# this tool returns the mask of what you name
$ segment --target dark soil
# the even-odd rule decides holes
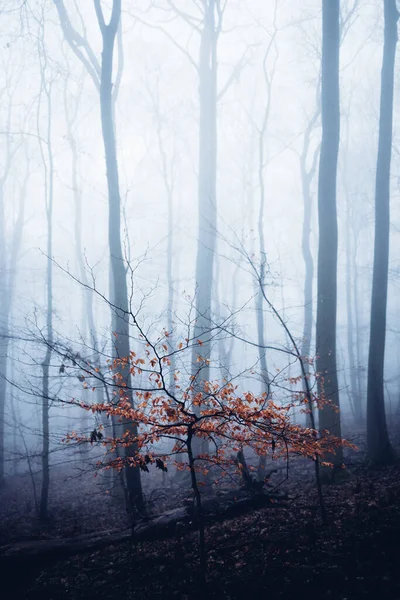
[[[292,497],[288,508],[272,507],[207,527],[208,572],[205,587],[200,584],[199,575],[197,533],[188,531],[180,540],[141,543],[134,547],[127,543],[90,554],[78,556],[51,564],[44,564],[2,574],[2,600],[84,600],[174,598],[180,599],[221,598],[313,599],[352,600],[366,598],[400,600],[400,464],[375,471],[367,469],[358,457],[357,461],[350,465],[351,475],[339,484],[324,487],[329,519],[328,525],[321,524],[315,492],[309,472],[299,467],[284,487]],[[81,515],[84,525],[78,531],[91,529],[83,517],[89,521],[89,505],[82,509],[76,508],[77,524]],[[92,510],[92,530],[105,528],[106,516],[96,516]],[[115,525],[122,525],[121,512],[114,509],[115,502],[110,502],[107,509],[109,520],[114,511]],[[55,516],[57,535],[63,535],[63,529]],[[70,520],[64,506],[63,517],[67,524]],[[94,507],[99,500],[92,498]]]

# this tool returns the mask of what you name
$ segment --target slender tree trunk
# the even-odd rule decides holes
[[[5,222],[4,187],[10,170],[13,153],[11,149],[11,144],[10,133],[12,105],[10,101],[8,107],[7,132],[6,139],[6,151],[3,160],[4,162],[2,175],[0,179],[0,292],[0,390],[0,488],[5,484],[5,415],[7,384],[7,359],[9,339],[9,319],[11,307],[11,296],[12,290],[10,286],[11,281],[9,277],[14,277],[14,273],[10,269],[7,263],[6,229]]]
[[[228,379],[230,366],[228,357],[228,353],[226,344],[226,340],[221,335],[218,340],[218,349],[219,367],[221,379]],[[215,263],[215,279],[217,283],[215,287],[214,296],[214,309],[215,319],[216,323],[220,323],[222,320],[220,298],[218,286],[221,282],[220,265],[220,261],[218,256],[216,256]]]
[[[263,70],[266,87],[266,102],[263,114],[263,118],[258,138],[258,181],[260,201],[257,226],[258,230],[259,247],[260,267],[258,285],[258,292],[256,298],[256,320],[258,347],[258,352],[262,385],[262,392],[269,396],[270,392],[270,378],[267,365],[266,351],[264,306],[263,290],[265,285],[267,262],[264,228],[265,200],[265,183],[264,179],[265,163],[265,139],[268,127],[272,98],[272,82],[275,70],[275,64],[272,70],[272,75],[268,75],[267,63],[273,40],[275,37],[276,29],[265,52],[263,62]],[[258,469],[258,478],[263,479],[265,474],[266,456],[264,455],[260,457]],[[275,3],[275,12],[277,7]]]
[[[271,87],[268,83],[267,90],[267,101],[264,113],[262,126],[259,133],[258,148],[258,178],[260,201],[258,219],[259,257],[260,255],[260,275],[258,288],[255,302],[256,306],[256,319],[258,351],[262,389],[262,393],[270,396],[270,378],[267,365],[266,351],[264,303],[262,290],[265,285],[266,271],[267,262],[264,229],[265,199],[264,165],[265,159],[264,146],[269,117],[271,102]],[[258,466],[257,475],[261,481],[265,476],[266,458],[265,454],[260,457]],[[264,59],[264,69],[266,59],[268,55],[268,51]]]
[[[78,153],[76,140],[74,134],[74,127],[79,108],[80,96],[76,100],[76,104],[72,113],[69,109],[68,105],[67,90],[68,79],[66,79],[64,91],[64,102],[67,130],[67,137],[71,155],[71,166],[72,188],[74,203],[74,223],[76,254],[80,280],[82,284],[82,310],[81,317],[82,335],[85,340],[85,331],[89,332],[87,343],[91,345],[95,353],[94,364],[100,368],[100,362],[97,353],[98,349],[94,318],[93,309],[93,293],[89,284],[84,258],[84,254],[82,240],[82,196],[80,190],[79,180]],[[82,430],[87,433],[89,428],[89,422],[87,410],[82,410]],[[82,452],[87,452],[89,448],[87,444],[82,444],[80,448]],[[90,390],[83,390],[83,394],[87,395]],[[102,394],[98,401],[103,401]]]
[[[363,388],[363,370],[362,366],[364,363],[362,347],[361,332],[360,321],[361,307],[359,289],[359,270],[357,261],[358,235],[353,235],[354,244],[353,261],[352,273],[355,323],[356,351],[357,390],[357,394],[360,399],[360,403],[362,406]]]
[[[350,199],[348,169],[348,146],[350,137],[349,122],[349,114],[345,118],[346,130],[343,157],[342,174],[346,213],[345,214],[345,239],[346,261],[346,300],[347,322],[347,351],[350,379],[350,388],[345,384],[346,389],[349,389],[348,395],[351,408],[356,425],[362,424],[362,400],[359,388],[357,368],[356,351],[359,344],[358,336],[360,331],[354,327],[353,315],[357,321],[357,316],[355,305],[354,283],[356,262],[355,257],[356,250],[351,233],[351,228],[354,216]]]
[[[375,238],[372,291],[367,393],[367,443],[369,460],[375,464],[389,464],[393,459],[393,453],[388,434],[386,421],[384,395],[384,362],[386,331],[386,320],[388,276],[390,218],[390,176],[393,118],[394,69],[397,40],[397,25],[399,14],[396,7],[396,0],[384,0],[384,42],[381,83],[379,135],[375,194]]]
[[[7,385],[6,386],[7,368],[7,359],[8,343],[5,339],[1,344],[0,367],[0,489],[5,483],[5,409]]]
[[[350,377],[350,387],[351,403],[354,409],[354,418],[357,425],[361,424],[363,419],[362,410],[362,400],[359,391],[357,376],[356,356],[355,352],[358,341],[353,339],[359,335],[359,331],[354,326],[353,320],[354,300],[354,296],[353,292],[354,288],[353,279],[354,275],[352,267],[353,260],[351,254],[355,251],[352,247],[350,232],[350,222],[352,217],[350,209],[350,202],[347,190],[345,190],[346,202],[347,209],[345,231],[346,261],[346,294],[347,316],[347,341]]]
[[[304,365],[307,377],[310,375],[310,366],[308,360],[310,357],[312,338],[313,316],[313,294],[314,262],[311,249],[310,239],[312,219],[312,200],[311,185],[316,171],[318,154],[318,148],[315,150],[310,168],[307,167],[307,161],[311,139],[311,135],[321,110],[317,107],[313,116],[310,120],[306,129],[304,136],[302,153],[300,157],[300,168],[303,202],[302,252],[305,268],[304,288],[303,291],[304,298],[303,335],[301,349],[301,353],[304,359]],[[311,425],[311,419],[308,414],[307,419],[308,425]],[[305,393],[306,391],[303,381],[303,388]],[[309,409],[313,410],[312,403]]]
[[[109,242],[113,299],[114,308],[112,319],[112,327],[114,335],[113,345],[114,357],[123,358],[130,356],[129,331],[129,320],[130,308],[128,300],[128,294],[126,272],[121,240],[121,205],[116,145],[113,117],[112,80],[114,44],[121,13],[121,0],[114,0],[110,25],[101,25],[103,44],[101,67],[100,98],[102,130],[105,154],[109,203]],[[135,509],[141,513],[145,510],[139,468],[127,466],[125,470],[126,482],[129,498],[130,508]],[[129,365],[121,370],[122,379],[125,395],[131,404],[133,404],[129,369]],[[134,438],[137,434],[137,425],[126,421],[123,428]],[[127,459],[135,455],[135,445],[125,448],[125,454]]]
[[[50,481],[50,426],[49,422],[50,400],[49,379],[53,340],[53,264],[52,260],[53,238],[53,203],[54,181],[54,170],[52,146],[52,96],[51,83],[48,88],[45,80],[46,74],[42,66],[42,84],[47,102],[47,136],[46,140],[47,158],[42,150],[42,156],[45,174],[45,191],[47,234],[47,263],[46,286],[47,296],[46,319],[46,341],[47,347],[44,359],[42,363],[42,482],[39,509],[39,517],[42,523],[48,520],[48,500]]]
[[[263,306],[264,304],[262,295],[260,291],[258,291],[256,299],[256,316],[257,332],[258,352],[260,368],[260,373],[262,385],[262,393],[270,394],[270,380],[267,365],[265,345],[264,314]]]
[[[50,411],[49,394],[49,374],[51,355],[51,350],[48,346],[42,365],[42,446],[42,481],[40,501],[39,515],[41,522],[46,522],[48,518],[48,500],[50,481],[50,464],[49,460],[50,446],[49,409]],[[48,344],[52,343],[52,337],[48,334],[47,341]],[[47,285],[49,285],[50,278],[48,269],[47,280]]]
[[[1,283],[0,294],[1,305],[0,344],[0,487],[4,486],[5,478],[5,466],[4,462],[5,444],[5,410],[7,385],[6,381],[7,375],[7,358],[9,338],[8,333],[9,305],[9,297],[6,250],[5,235],[4,210],[4,187],[3,180],[0,180],[0,279]]]
[[[256,321],[257,331],[258,351],[260,368],[260,372],[262,384],[262,392],[269,395],[270,391],[270,379],[267,364],[265,344],[265,329],[264,302],[261,290],[258,288],[256,299]],[[263,285],[265,285],[266,265],[266,255],[264,229],[265,194],[263,168],[263,139],[260,143],[260,158],[259,175],[260,197],[260,204],[258,222],[258,227],[260,259],[260,279]]]
[[[311,218],[312,216],[312,200],[310,188],[310,178],[302,166],[302,183],[304,212],[302,236],[302,250],[305,268],[304,291],[303,289],[304,299],[303,336],[301,350],[302,356],[305,357],[305,365],[307,376],[309,375],[309,365],[307,361],[310,356],[312,337],[313,315],[313,291],[314,263],[310,245]]]
[[[229,380],[231,374],[232,360],[232,356],[235,339],[234,335],[235,329],[233,324],[232,331],[232,336],[229,340],[225,337],[219,335],[218,342],[219,368],[222,380]],[[215,312],[215,322],[218,324],[224,321],[224,316],[221,311],[221,307],[219,285],[223,289],[229,290],[228,283],[221,275],[220,258],[216,255],[215,262],[215,280],[217,283],[214,294]],[[232,307],[236,307],[237,291],[239,287],[237,281],[240,268],[236,267],[233,277],[229,272],[228,276],[231,284],[231,290],[228,294]]]
[[[17,416],[16,404],[17,400],[15,394],[10,394],[10,410],[12,417],[13,424],[12,429],[12,443],[13,463],[12,470],[14,476],[18,473],[18,431],[20,427],[20,420]],[[11,381],[15,381],[15,363],[14,348],[12,344],[9,353],[10,357],[9,361],[10,361],[11,372],[10,375]]]
[[[84,308],[83,315],[83,321],[87,320],[90,342],[93,346],[93,349],[97,351],[97,344],[93,310],[93,292],[87,289],[89,283],[84,258],[84,253],[82,241],[82,198],[79,183],[78,154],[76,141],[74,136],[73,127],[76,118],[71,118],[68,109],[66,96],[65,102],[67,129],[67,137],[71,153],[71,163],[72,187],[75,211],[74,216],[74,227],[75,233],[76,255],[80,279],[84,287],[83,292],[83,302]]]
[[[177,369],[176,364],[175,344],[174,321],[173,317],[174,313],[174,302],[175,298],[174,285],[174,207],[173,199],[174,195],[173,158],[170,166],[168,165],[167,154],[165,149],[162,131],[162,122],[157,92],[157,102],[153,98],[154,104],[155,114],[157,121],[157,133],[161,162],[161,171],[167,199],[167,225],[168,229],[167,244],[167,261],[166,270],[168,290],[167,305],[167,318],[168,346],[170,354],[169,377],[169,392],[174,397],[176,390],[176,383],[175,378]],[[182,461],[182,454],[178,454],[175,460]],[[163,471],[163,481],[166,475]]]
[[[22,237],[25,213],[25,203],[29,173],[28,164],[27,169],[20,191],[18,212],[13,234],[11,246],[9,253],[7,253],[5,237],[6,233],[4,210],[4,190],[5,176],[0,181],[0,304],[1,308],[0,329],[0,488],[4,483],[5,417],[5,412],[7,392],[7,375],[9,340],[9,324],[11,313],[17,266],[17,261],[20,249]]]
[[[53,0],[64,36],[71,49],[83,65],[93,81],[100,95],[102,131],[105,150],[109,203],[109,240],[110,260],[109,283],[109,300],[113,307],[112,328],[117,337],[111,339],[114,358],[129,356],[129,307],[125,266],[121,242],[121,225],[119,181],[116,146],[115,121],[115,105],[122,75],[124,62],[121,26],[121,0],[113,0],[110,22],[106,24],[100,0],[93,0],[103,43],[101,66],[86,37],[81,35],[73,26],[65,7],[63,0]],[[125,471],[129,497],[128,509],[134,506],[142,513],[144,508],[139,469],[128,467]],[[129,401],[133,402],[130,386],[130,376],[128,368],[121,371],[123,384]],[[112,84],[114,47],[117,31],[118,61],[118,69],[114,85]],[[125,429],[135,437],[136,428],[134,424],[125,423]],[[113,431],[118,429],[119,437],[123,432],[124,426],[112,422]],[[129,460],[130,453],[135,453],[134,445],[124,450]],[[89,323],[89,327],[93,333],[95,329]]]
[[[201,35],[199,70],[199,97],[200,103],[199,148],[198,203],[198,238],[196,268],[196,318],[193,334],[195,340],[199,339],[202,343],[202,347],[194,346],[192,359],[193,369],[193,374],[197,374],[199,367],[197,360],[199,354],[205,360],[196,379],[197,385],[201,388],[202,382],[209,380],[209,368],[208,363],[211,353],[211,346],[209,340],[209,332],[211,324],[211,312],[213,273],[216,242],[217,215],[216,204],[217,118],[217,64],[216,59],[217,45],[215,25],[215,0],[211,0],[205,7],[204,23]],[[207,452],[207,443],[203,442],[196,450],[202,453]]]
[[[168,288],[167,311],[167,329],[169,334],[168,343],[169,348],[172,353],[170,358],[169,383],[170,392],[173,396],[175,392],[176,357],[174,351],[174,324],[173,320],[174,306],[174,275],[173,271],[174,255],[174,208],[173,201],[174,191],[173,164],[168,169],[168,162],[162,134],[162,120],[159,111],[159,105],[155,102],[155,109],[157,121],[157,133],[161,162],[162,175],[167,199],[167,224],[168,228],[167,247],[167,282]]]
[[[336,201],[336,189],[337,167],[340,131],[339,86],[339,11],[339,0],[323,0],[322,21],[323,25],[322,48],[322,82],[321,93],[322,125],[322,137],[319,170],[318,198],[319,218],[318,284],[317,301],[316,338],[318,385],[319,398],[329,401],[332,405],[325,405],[319,412],[319,431],[329,430],[331,434],[341,437],[340,414],[332,407],[339,408],[339,396],[336,357],[337,282],[337,267],[338,235]],[[342,462],[342,450],[340,446],[333,456],[325,457],[339,467]]]
[[[261,282],[261,289],[265,284],[267,261],[264,229],[265,199],[265,183],[264,179],[265,163],[265,139],[267,131],[270,113],[272,97],[272,82],[273,74],[269,78],[267,67],[267,62],[270,51],[272,47],[272,38],[264,55],[263,64],[263,69],[266,86],[266,102],[263,114],[263,118],[258,138],[258,174],[259,197],[260,201],[257,226],[258,230],[260,265],[260,273],[259,282]],[[262,383],[263,393],[270,394],[270,379],[268,371],[265,346],[265,323],[263,307],[264,305],[262,290],[258,289],[256,300],[256,318],[259,360]]]
[[[174,308],[174,286],[173,271],[172,267],[173,263],[173,208],[172,197],[168,194],[168,227],[169,229],[167,245],[167,272],[168,290],[167,313],[167,326],[169,334],[169,347],[172,354],[170,360],[169,382],[170,392],[173,396],[175,393],[176,358],[174,351],[174,343],[175,337],[173,332],[174,326],[173,318]]]
[[[202,507],[201,492],[200,492],[198,476],[196,473],[195,464],[195,456],[193,448],[193,436],[190,430],[186,441],[188,456],[188,461],[191,480],[191,485],[194,497],[195,511],[199,533],[199,547],[200,569],[201,579],[203,583],[205,580],[207,566],[207,562],[205,542],[205,532],[204,519]]]

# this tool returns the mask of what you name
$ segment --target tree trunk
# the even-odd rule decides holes
[[[304,308],[303,319],[303,335],[301,349],[301,353],[304,359],[304,367],[306,372],[306,376],[309,377],[310,371],[310,366],[308,360],[310,357],[312,338],[313,316],[313,294],[314,262],[312,254],[310,240],[312,217],[312,200],[311,185],[316,171],[318,155],[318,148],[315,150],[310,168],[307,167],[307,161],[311,139],[311,135],[320,113],[319,107],[317,107],[313,116],[310,120],[306,129],[304,136],[302,153],[300,157],[300,171],[302,188],[303,204],[302,252],[305,268],[305,273],[303,293]],[[311,417],[307,414],[307,422],[310,427],[311,424]],[[305,384],[303,380],[303,389],[306,393]],[[313,410],[312,403],[308,410]]]
[[[217,77],[215,15],[215,0],[211,0],[205,7],[204,23],[201,35],[199,70],[199,97],[200,103],[199,148],[198,203],[198,238],[196,268],[196,318],[193,334],[194,340],[202,340],[202,347],[194,346],[192,355],[193,375],[198,374],[196,378],[197,386],[202,390],[202,382],[209,380],[209,366],[207,362],[210,358],[211,350],[209,331],[211,326],[211,312],[212,290],[214,259],[216,243],[217,214],[216,205],[217,119]],[[205,441],[195,452],[207,453],[207,445]],[[197,360],[199,353],[204,360],[199,371],[200,364]]]
[[[1,341],[0,358],[0,488],[4,485],[5,481],[5,409],[7,385],[6,379],[7,375],[7,365],[8,343],[8,337]],[[5,331],[5,327],[2,327],[2,333]]]
[[[238,266],[232,276],[230,272],[227,274],[231,284],[231,291],[229,291],[228,282],[222,275],[220,263],[220,256],[215,256],[215,280],[217,284],[214,289],[215,321],[218,324],[223,322],[226,317],[225,313],[221,310],[220,289],[225,290],[228,295],[232,307],[236,306],[238,284],[237,280],[239,270]],[[232,360],[232,355],[234,347],[235,337],[235,328],[233,324],[232,329],[232,334],[228,339],[224,336],[218,336],[218,350],[220,375],[222,380],[229,380],[231,374]]]
[[[301,353],[305,359],[305,367],[307,376],[309,376],[310,368],[308,361],[310,356],[312,337],[313,315],[313,290],[314,264],[310,244],[311,219],[312,215],[312,200],[310,190],[310,183],[308,174],[303,172],[302,167],[302,182],[304,213],[303,220],[302,243],[302,250],[305,267],[305,274],[303,294],[304,307],[303,330],[303,335],[301,349]],[[313,410],[311,405],[310,410]]]
[[[353,256],[353,266],[352,273],[355,322],[356,354],[356,367],[357,371],[356,375],[357,385],[357,394],[360,399],[360,403],[362,402],[363,388],[363,373],[365,369],[362,365],[364,364],[360,321],[361,308],[359,288],[359,270],[357,260],[358,236],[353,230],[354,249]]]
[[[121,241],[121,222],[119,178],[113,116],[112,79],[114,44],[121,13],[121,0],[114,0],[110,25],[101,25],[103,43],[101,67],[100,98],[102,130],[105,154],[109,203],[109,242],[113,309],[112,316],[112,328],[115,339],[112,340],[114,358],[124,358],[130,356],[129,333],[129,320],[130,308],[128,300],[127,279]],[[126,482],[130,505],[130,509],[135,509],[141,514],[144,510],[144,503],[139,468],[127,466],[125,470]],[[129,369],[129,365],[120,370],[125,395],[130,403],[133,404]],[[124,428],[133,436],[137,435],[137,425],[130,422],[124,422]],[[125,454],[127,458],[134,455],[136,450],[134,445],[125,449]]]
[[[395,56],[397,41],[397,23],[399,15],[396,6],[396,0],[384,0],[384,44],[381,78],[380,115],[375,195],[375,238],[372,291],[367,396],[367,444],[369,460],[375,464],[389,464],[393,459],[393,453],[388,434],[386,421],[384,397],[384,361],[386,330],[386,319],[388,276],[390,219],[390,174],[393,120],[393,101]]]
[[[168,163],[166,150],[164,144],[162,132],[162,119],[159,110],[159,105],[155,103],[155,109],[157,121],[157,133],[161,162],[161,169],[167,200],[167,224],[168,228],[167,247],[167,261],[166,270],[168,290],[167,307],[167,328],[169,335],[168,342],[168,346],[171,353],[170,359],[169,380],[169,391],[174,396],[176,385],[175,379],[176,369],[176,358],[174,345],[175,341],[173,316],[175,300],[174,285],[174,271],[173,267],[174,259],[174,203],[173,205],[174,190],[173,163],[168,169]]]
[[[102,39],[102,58],[100,66],[93,50],[85,37],[81,36],[74,28],[62,0],[53,0],[58,14],[62,31],[71,49],[85,67],[100,95],[102,133],[105,152],[109,205],[109,248],[110,254],[109,297],[112,308],[112,328],[113,332],[112,345],[114,358],[129,357],[130,352],[129,337],[129,316],[130,310],[128,295],[125,264],[121,244],[121,226],[119,178],[116,147],[114,114],[116,100],[123,68],[122,38],[118,37],[119,57],[118,71],[114,88],[112,82],[115,39],[121,21],[121,0],[113,0],[110,22],[106,24],[100,0],[93,0]],[[129,499],[129,508],[135,507],[140,512],[144,511],[143,497],[139,469],[126,467],[125,473]],[[121,387],[125,388],[125,397],[133,404],[128,367],[120,371],[122,378]],[[125,423],[123,427],[118,425],[119,434],[123,433],[123,428],[135,437],[137,428],[133,423]],[[136,451],[134,445],[124,450],[127,458]],[[117,424],[113,423],[113,428],[117,428]]]
[[[266,87],[266,100],[261,127],[259,130],[258,143],[258,174],[259,196],[260,200],[257,226],[258,230],[259,246],[260,266],[258,286],[258,292],[256,298],[256,321],[258,345],[258,351],[262,384],[262,392],[270,395],[270,379],[267,364],[265,345],[265,323],[263,307],[264,305],[263,291],[265,284],[267,261],[264,228],[265,200],[265,184],[264,180],[265,160],[265,138],[268,126],[270,114],[272,98],[272,83],[275,69],[274,65],[271,76],[268,75],[267,62],[276,32],[275,31],[265,52],[263,62],[263,70]],[[261,470],[265,457],[261,459],[260,466]]]
[[[82,329],[81,333],[84,340],[86,339],[85,333],[88,329],[89,334],[87,343],[92,345],[92,349],[96,352],[94,361],[96,366],[99,366],[99,359],[97,353],[97,343],[93,311],[93,294],[92,290],[88,289],[89,285],[85,264],[82,240],[82,199],[79,182],[78,171],[78,154],[77,145],[73,130],[78,112],[80,97],[76,101],[75,109],[72,116],[68,108],[67,87],[68,79],[67,78],[64,90],[64,101],[67,130],[67,137],[71,155],[71,165],[72,187],[75,211],[74,216],[74,230],[75,236],[76,256],[80,280],[82,284],[82,301],[81,324]],[[83,410],[82,415],[82,426],[83,432],[87,434],[89,429],[88,411]],[[87,443],[80,446],[81,451],[87,453],[88,449]],[[90,390],[83,390],[83,392],[86,396]],[[86,398],[85,403],[89,402]]]
[[[321,101],[322,117],[322,137],[319,170],[318,199],[319,242],[316,338],[318,385],[318,392],[321,399],[329,401],[332,405],[326,405],[319,410],[319,431],[329,430],[331,434],[341,437],[340,415],[334,408],[339,409],[339,396],[336,357],[337,279],[337,264],[338,236],[336,202],[336,184],[338,155],[340,132],[339,79],[339,0],[323,0],[322,74]],[[342,462],[342,451],[340,446],[335,454],[324,458],[339,466]]]
[[[5,421],[6,393],[7,393],[7,374],[9,343],[9,320],[10,320],[17,265],[17,261],[20,249],[22,237],[25,213],[25,203],[29,173],[28,164],[27,171],[22,183],[19,199],[19,204],[17,218],[14,228],[10,252],[7,258],[5,234],[6,229],[5,225],[4,208],[4,186],[6,173],[0,182],[0,297],[1,315],[0,338],[0,488],[4,483]]]
[[[356,426],[360,425],[363,419],[362,410],[362,400],[359,387],[359,382],[357,370],[358,356],[356,360],[356,351],[359,345],[359,330],[357,326],[355,329],[353,318],[357,321],[355,289],[355,280],[356,276],[355,272],[356,262],[355,256],[356,252],[355,241],[352,237],[351,230],[354,218],[350,197],[350,190],[348,172],[348,146],[350,138],[349,121],[349,114],[346,117],[346,131],[343,158],[342,174],[343,184],[343,190],[346,210],[345,215],[345,238],[346,260],[346,301],[347,323],[347,353],[350,377],[349,400]]]
[[[167,246],[167,272],[168,290],[167,313],[167,326],[169,334],[169,347],[171,354],[170,361],[169,382],[170,392],[173,396],[175,393],[176,358],[174,345],[175,337],[173,330],[174,326],[173,318],[174,308],[174,290],[173,267],[173,228],[174,224],[173,213],[173,202],[172,195],[168,190],[168,230],[169,228]]]
[[[49,374],[51,355],[51,350],[49,346],[42,364],[42,370],[43,374],[42,381],[42,480],[39,513],[39,518],[42,523],[46,522],[48,518],[48,502],[50,479],[50,467],[49,460],[50,442],[49,411],[50,407],[49,402]],[[48,292],[48,301],[51,294],[51,279],[50,270],[48,266],[47,279],[47,285],[50,292]],[[48,329],[47,343],[51,345],[52,339],[51,330]],[[50,299],[50,306],[52,303],[52,299]],[[49,324],[49,318],[47,322]],[[49,311],[49,303],[48,308]]]
[[[46,280],[47,296],[46,319],[46,341],[47,347],[44,359],[42,363],[42,481],[39,514],[42,523],[48,520],[48,500],[50,480],[50,435],[49,414],[50,406],[49,383],[50,365],[53,342],[53,261],[52,257],[53,239],[53,213],[54,169],[51,137],[52,133],[52,98],[51,83],[48,88],[45,80],[46,74],[42,65],[42,92],[44,91],[47,101],[47,131],[46,142],[47,156],[46,158],[41,145],[45,179],[45,200],[47,231],[47,269]]]
[[[264,303],[262,291],[258,288],[256,299],[256,320],[257,332],[258,352],[260,368],[260,372],[262,385],[262,393],[270,394],[270,379],[267,364],[265,344],[265,328]],[[265,201],[263,175],[261,171],[260,176],[260,207],[258,227],[260,250],[260,282],[265,286],[265,276],[266,258],[264,232],[264,207]]]
[[[5,478],[5,466],[4,462],[5,444],[5,409],[7,384],[6,380],[7,376],[7,358],[9,338],[8,333],[9,305],[9,294],[8,285],[6,249],[4,214],[4,188],[3,179],[0,182],[0,279],[1,283],[0,292],[1,307],[0,352],[0,487],[4,486]]]
[[[347,337],[348,355],[350,375],[350,387],[351,403],[354,408],[354,419],[356,424],[360,425],[363,419],[362,410],[362,400],[359,391],[359,384],[357,374],[356,356],[355,351],[359,342],[353,338],[359,335],[358,329],[354,328],[353,315],[355,300],[353,292],[354,288],[353,280],[354,274],[352,267],[353,265],[352,254],[356,250],[351,246],[350,223],[352,216],[350,209],[350,202],[347,188],[345,191],[347,212],[346,217],[346,287],[347,323]]]
[[[93,292],[87,289],[89,284],[84,258],[84,252],[82,242],[82,196],[80,190],[78,171],[78,152],[73,130],[76,120],[79,103],[79,98],[73,116],[70,115],[65,88],[65,99],[64,97],[67,129],[67,137],[69,146],[71,153],[71,163],[72,189],[75,209],[74,220],[74,224],[76,251],[76,255],[78,266],[80,279],[83,285],[83,302],[84,308],[82,320],[83,322],[87,321],[89,332],[89,338],[94,350],[97,351],[97,343],[93,310]]]

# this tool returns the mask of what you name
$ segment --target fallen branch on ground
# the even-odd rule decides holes
[[[0,547],[0,562],[4,565],[11,566],[16,565],[20,568],[22,563],[32,564],[61,559],[81,553],[96,551],[109,546],[131,541],[135,542],[166,539],[175,535],[176,527],[178,523],[186,530],[191,530],[196,528],[192,507],[188,506],[167,511],[158,516],[137,523],[133,531],[129,529],[117,532],[113,531],[106,531],[67,538],[40,540],[23,541]],[[204,517],[206,522],[220,521],[235,517],[250,511],[266,507],[272,507],[285,508],[287,497],[283,494],[268,494],[264,493],[252,494],[242,490],[236,490],[219,497],[205,499],[203,503]]]

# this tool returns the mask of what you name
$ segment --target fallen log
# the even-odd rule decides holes
[[[96,551],[109,546],[131,541],[133,542],[161,540],[174,536],[178,522],[186,530],[196,529],[196,521],[193,511],[193,504],[167,511],[155,517],[138,522],[133,529],[128,529],[121,531],[107,531],[65,538],[23,541],[0,547],[0,561],[2,565],[10,566],[17,565],[21,568],[21,563],[36,564],[42,562],[50,562],[83,553]],[[287,505],[281,501],[287,498],[283,495],[277,495],[273,497],[264,493],[252,495],[245,491],[239,490],[211,498],[204,499],[202,505],[204,518],[206,523],[232,518],[253,510],[265,507],[283,507]]]
[[[10,544],[0,547],[0,564],[8,566],[18,563],[35,563],[56,560],[82,553],[104,548],[110,545],[117,544],[127,541],[131,538],[131,530],[127,529],[122,531],[104,531],[93,534],[83,535],[66,538],[58,538],[39,540],[29,540]]]

